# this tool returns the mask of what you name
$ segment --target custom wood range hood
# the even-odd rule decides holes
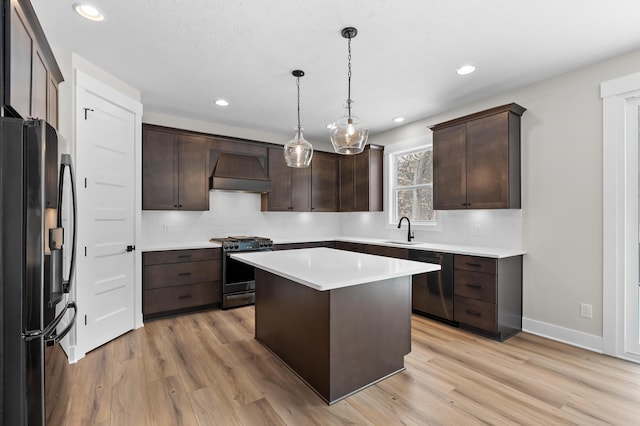
[[[271,191],[271,182],[268,175],[266,157],[247,153],[220,152],[215,150],[210,150],[210,163],[212,166],[212,172],[210,178],[210,189],[218,189],[265,193]]]

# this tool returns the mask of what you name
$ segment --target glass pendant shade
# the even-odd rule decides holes
[[[330,138],[335,151],[340,154],[351,155],[360,153],[364,150],[368,137],[368,128],[364,122],[359,118],[349,113],[353,105],[353,100],[347,100],[345,108],[345,115],[333,124],[330,131]]]
[[[352,27],[345,27],[341,33],[343,38],[348,39],[348,96],[345,105],[345,115],[330,126],[330,138],[335,151],[340,154],[351,155],[360,153],[364,150],[368,137],[368,128],[364,122],[359,118],[350,114],[354,103],[351,97],[351,41],[358,33],[356,28]]]
[[[305,75],[303,70],[293,70],[292,75],[296,77],[297,95],[297,125],[295,129],[296,131],[294,138],[284,145],[284,156],[287,166],[297,168],[301,168],[308,167],[311,162],[313,154],[313,147],[308,141],[304,139],[302,128],[300,124],[300,78]]]
[[[294,138],[285,144],[284,149],[284,156],[287,166],[298,168],[307,167],[310,165],[313,154],[313,146],[306,140],[305,140],[302,132],[302,128],[298,127],[297,126]]]

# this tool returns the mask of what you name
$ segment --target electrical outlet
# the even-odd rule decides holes
[[[482,235],[481,234],[481,229],[480,225],[477,224],[473,226],[473,235],[478,236]]]
[[[593,313],[592,310],[592,305],[590,304],[581,303],[580,306],[580,316],[586,318],[592,318]]]
[[[163,233],[169,233],[169,225],[167,224],[163,224]]]

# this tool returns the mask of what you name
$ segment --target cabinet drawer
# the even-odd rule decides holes
[[[472,299],[456,295],[454,303],[454,317],[455,321],[478,328],[492,332],[496,332],[496,305],[491,303],[485,302],[480,300]]]
[[[150,265],[185,262],[208,260],[221,260],[221,249],[217,248],[213,248],[211,249],[200,249],[178,250],[143,252],[143,265]]]
[[[197,284],[149,290],[144,290],[143,301],[143,314],[146,315],[204,305],[219,303],[221,298],[221,288],[219,282],[210,282]]]
[[[497,266],[496,267],[497,262],[496,259],[483,257],[460,255],[456,255],[454,258],[454,268],[457,269],[473,271],[486,273],[491,274],[496,274]]]
[[[221,260],[205,260],[207,261],[178,263],[158,265],[145,266],[143,273],[144,290],[159,288],[199,283],[213,281],[220,281],[221,277]]]
[[[456,295],[458,295],[481,300],[491,303],[496,303],[496,275],[463,270],[455,270],[454,275],[454,290]]]

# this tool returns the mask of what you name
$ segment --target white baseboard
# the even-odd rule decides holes
[[[602,337],[562,327],[522,317],[522,325],[523,331],[540,336],[599,353],[603,353],[603,341]]]

